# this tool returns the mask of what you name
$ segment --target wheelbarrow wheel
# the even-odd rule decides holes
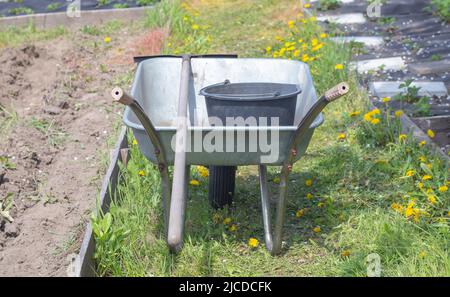
[[[227,205],[231,205],[233,199],[235,188],[235,180],[236,166],[209,166],[209,191],[208,196],[210,204],[214,209],[220,209]]]

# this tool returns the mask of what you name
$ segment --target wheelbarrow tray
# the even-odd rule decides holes
[[[237,59],[223,58],[191,58],[192,71],[190,79],[190,91],[188,99],[188,143],[192,143],[188,148],[186,156],[187,165],[212,165],[225,166],[248,165],[281,165],[288,156],[290,143],[299,123],[313,104],[318,100],[312,81],[308,65],[298,61],[278,59],[269,59],[241,58]],[[206,86],[225,81],[227,79],[233,83],[248,82],[264,82],[298,84],[302,90],[297,99],[294,122],[294,126],[215,126],[205,125],[207,117],[205,98],[198,94],[200,90]],[[153,122],[161,142],[168,164],[172,165],[174,161],[174,152],[171,144],[177,129],[176,124],[181,67],[182,63],[181,59],[169,57],[147,59],[139,63],[131,90],[131,94],[141,105],[148,116]],[[126,125],[132,128],[135,137],[141,150],[147,159],[156,164],[157,160],[153,146],[143,127],[131,109],[127,106],[123,118]],[[204,150],[203,146],[194,145],[196,137],[203,138],[212,132],[223,133],[228,136],[223,138],[223,148],[227,148],[226,141],[229,135],[234,135],[233,143],[229,147],[235,147],[224,152]],[[275,158],[267,158],[269,152],[261,150],[259,145],[250,150],[250,145],[254,144],[252,136],[263,131],[268,131],[267,138],[270,142],[273,133],[278,133],[278,152]],[[302,156],[306,150],[315,128],[322,124],[324,118],[320,113],[310,126],[297,146],[297,155],[295,161]],[[246,148],[244,152],[238,151],[238,141],[245,138]]]

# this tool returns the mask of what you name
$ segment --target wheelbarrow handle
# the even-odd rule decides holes
[[[111,95],[115,101],[130,107],[140,121],[154,148],[154,152],[158,162],[158,168],[160,172],[162,181],[162,192],[164,208],[164,216],[166,228],[166,233],[168,228],[169,214],[168,212],[170,203],[171,192],[169,171],[163,147],[155,128],[153,124],[137,100],[126,93],[119,87],[115,87],[111,92]]]
[[[297,127],[297,129],[293,136],[291,141],[290,148],[291,152],[286,163],[289,165],[291,164],[296,155],[295,150],[299,142],[309,128],[312,123],[324,108],[330,103],[344,95],[348,93],[349,89],[349,85],[345,82],[341,82],[333,87],[326,91],[324,95],[320,97],[318,101],[310,108]]]
[[[187,195],[188,173],[189,167],[186,163],[186,155],[188,131],[187,122],[187,114],[189,90],[189,85],[191,74],[191,55],[182,55],[182,64],[178,105],[177,124],[175,152],[174,163],[171,200],[169,216],[169,221],[167,239],[167,243],[171,251],[176,253],[181,250],[183,243],[185,212]]]
[[[259,165],[261,190],[261,199],[262,205],[266,247],[272,255],[276,255],[281,251],[282,241],[282,231],[284,220],[287,198],[287,187],[289,175],[292,169],[292,165],[297,153],[296,149],[300,140],[309,129],[309,127],[323,109],[331,102],[348,93],[349,89],[349,85],[343,82],[326,91],[324,95],[320,97],[318,101],[310,108],[297,127],[297,129],[292,138],[290,143],[288,156],[283,165],[280,178],[279,193],[275,217],[275,221],[273,233],[271,229],[270,206],[266,181],[266,169],[264,165]]]

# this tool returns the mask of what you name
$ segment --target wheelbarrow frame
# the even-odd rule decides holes
[[[293,133],[288,146],[289,150],[283,163],[280,178],[279,191],[275,215],[275,221],[274,228],[272,228],[270,197],[267,184],[267,165],[259,164],[259,175],[261,200],[265,242],[267,250],[273,255],[280,253],[282,245],[282,232],[286,209],[288,182],[289,175],[292,170],[292,165],[298,158],[297,147],[302,139],[309,130],[316,118],[327,104],[347,93],[350,89],[346,83],[341,83],[329,90],[321,97],[315,103],[303,117]],[[140,104],[134,99],[119,88],[115,88],[112,92],[113,98],[117,101],[130,107],[138,119],[141,123],[153,146],[161,178],[162,193],[164,213],[165,229],[168,236],[167,240],[170,250],[177,253],[182,247],[184,232],[184,216],[188,191],[188,185],[190,166],[186,165],[186,180],[173,185],[173,187],[182,187],[176,189],[170,188],[170,177],[168,169],[169,164],[158,132]],[[177,202],[177,205],[172,205],[171,201],[172,191],[176,191],[182,195],[179,200],[185,203]],[[183,81],[183,75],[190,75],[183,72],[181,81]],[[169,235],[169,230],[172,230]]]

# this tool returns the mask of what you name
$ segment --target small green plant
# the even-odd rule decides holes
[[[440,61],[442,60],[442,56],[438,54],[434,54],[431,56],[431,60],[434,61]]]
[[[0,168],[9,169],[15,169],[16,167],[16,165],[12,162],[10,161],[8,157],[4,156],[0,156]]]
[[[319,5],[318,9],[323,11],[328,10],[332,10],[338,8],[340,5],[340,1],[338,0],[319,0]]]
[[[426,96],[423,96],[425,97],[421,97],[414,105],[415,105],[414,111],[414,115],[419,116],[429,116],[430,114],[430,103],[429,105],[430,98]]]
[[[446,0],[432,0],[431,3],[431,5],[435,8],[436,12],[437,15],[443,20],[447,22],[450,22],[450,1]]]
[[[367,53],[367,51],[365,49],[364,43],[361,42],[351,41],[349,44],[351,51],[353,55],[359,55]]]
[[[155,0],[137,0],[136,3],[139,6],[147,6],[155,3]]]
[[[128,230],[124,230],[121,228],[112,228],[113,218],[110,213],[107,213],[103,215],[100,214],[96,215],[92,215],[91,220],[92,224],[92,228],[96,241],[96,249],[94,257],[97,259],[100,259],[99,264],[99,269],[101,272],[104,268],[112,264],[106,263],[100,260],[114,258],[114,255],[119,251],[122,246],[122,243],[124,239],[129,232]]]
[[[100,7],[105,6],[109,4],[110,4],[110,0],[98,0],[97,3],[97,7]]]
[[[30,8],[26,7],[18,7],[16,8],[12,8],[8,10],[8,13],[12,15],[24,15],[33,14],[34,12],[34,10]]]
[[[113,5],[113,8],[116,9],[122,9],[127,8],[130,6],[126,3],[117,3]]]
[[[10,214],[10,211],[13,205],[13,193],[8,193],[4,199],[2,200],[4,201],[0,201],[0,218],[2,218],[2,217],[9,221],[11,224],[14,220]]]
[[[81,31],[82,33],[94,36],[98,36],[102,33],[101,32],[96,26],[90,25],[84,25],[81,29]]]
[[[40,119],[32,118],[30,122],[30,125],[39,131],[46,137],[49,144],[53,146],[57,147],[63,144],[67,138],[67,134],[59,129],[58,127],[55,127],[55,123],[54,120],[50,121],[49,121],[45,119]]]
[[[381,25],[389,25],[393,24],[396,20],[396,18],[394,17],[381,17],[378,19],[378,23]]]
[[[47,6],[47,10],[50,11],[54,11],[58,9],[62,6],[62,4],[58,2],[53,2],[55,3],[52,3]]]
[[[412,85],[413,81],[412,79],[407,80],[399,85],[399,89],[403,90],[403,89],[407,88],[405,92],[401,92],[397,94],[392,97],[393,100],[397,100],[401,102],[405,102],[414,105],[413,115],[420,116],[428,116],[430,113],[430,107],[429,102],[430,98],[426,96],[421,97],[418,94],[420,87],[414,86]]]
[[[412,79],[409,79],[399,85],[399,89],[403,89],[406,88],[406,92],[401,92],[393,96],[392,99],[409,103],[414,103],[418,101],[418,93],[420,89],[420,87],[414,86],[412,85],[413,81]]]

